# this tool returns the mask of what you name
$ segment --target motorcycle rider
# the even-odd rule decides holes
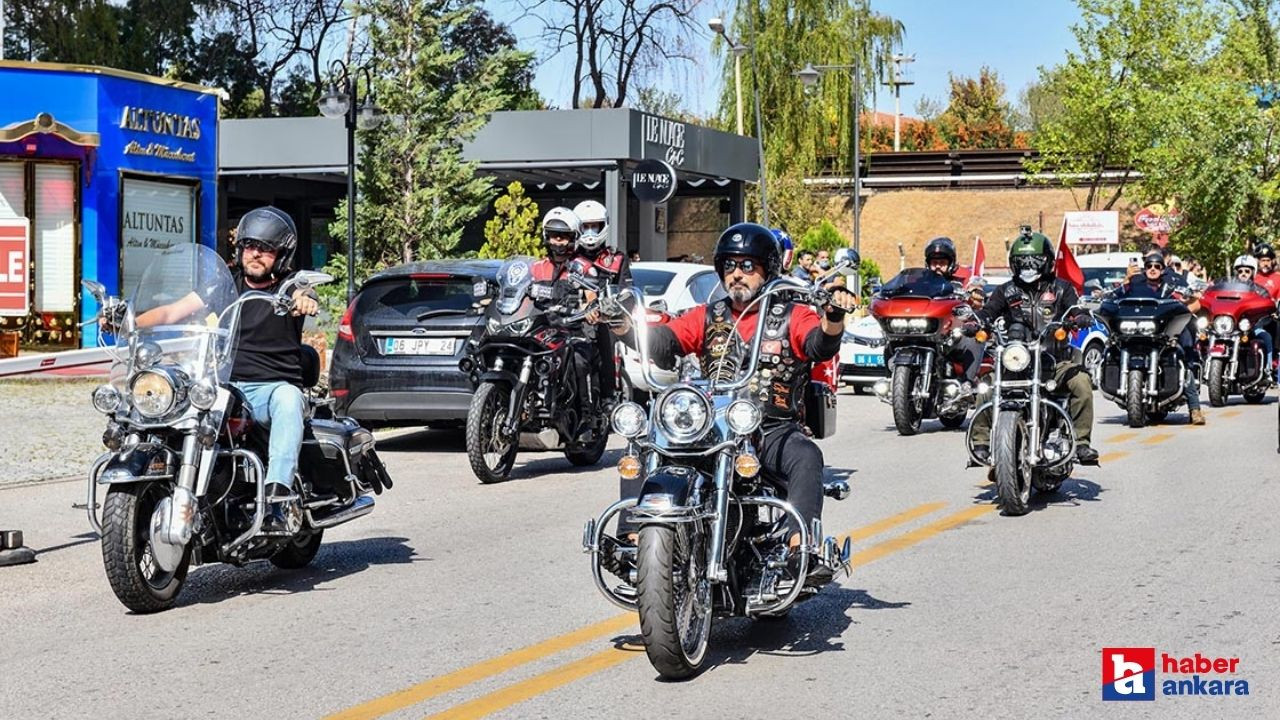
[[[764,326],[768,340],[762,342],[758,377],[771,377],[773,381],[761,384],[759,395],[764,415],[758,452],[763,469],[784,484],[788,499],[807,523],[822,514],[824,461],[821,450],[804,432],[803,396],[813,363],[829,359],[839,351],[847,312],[853,309],[856,297],[844,287],[836,287],[821,316],[810,304],[787,302],[773,306]],[[752,223],[738,223],[723,231],[714,250],[714,264],[728,297],[693,308],[664,325],[649,327],[649,353],[656,363],[669,368],[686,353],[698,355],[705,375],[712,376],[726,360],[745,361],[748,347],[761,322],[755,300],[761,287],[781,273],[781,257],[776,239],[767,227]],[[628,317],[613,330],[633,346],[636,340]],[[634,497],[640,488],[623,483],[623,497]],[[792,549],[798,546],[800,536],[797,531],[788,538]],[[730,337],[735,322],[739,322],[737,337]],[[625,536],[627,525],[620,523],[619,536]]]
[[[1130,298],[1172,298],[1183,302],[1193,314],[1200,309],[1200,301],[1185,284],[1173,281],[1178,276],[1167,274],[1163,254],[1152,251],[1143,258],[1143,269],[1141,275],[1131,269],[1125,282],[1109,293],[1109,297],[1117,299]],[[1189,372],[1183,390],[1183,395],[1188,407],[1190,424],[1205,425],[1205,417],[1200,404],[1198,379],[1200,372],[1201,360],[1190,325],[1179,335],[1178,344]]]
[[[954,243],[949,237],[939,236],[926,243],[924,254],[926,268],[950,283],[954,283],[955,279],[954,274],[957,268],[957,256]],[[971,337],[966,336],[954,342],[947,356],[949,360],[962,363],[964,367],[964,381],[971,388],[977,384],[977,377],[985,350],[984,344]]]
[[[1249,285],[1253,291],[1274,301],[1277,297],[1270,293],[1266,287],[1257,281],[1257,273],[1260,263],[1254,257],[1247,255],[1239,255],[1233,263],[1233,270],[1236,281]],[[1259,321],[1253,332],[1262,345],[1266,359],[1264,367],[1271,368],[1274,350],[1274,341],[1273,329],[1276,325],[1273,315]]]
[[[1277,272],[1276,254],[1272,246],[1267,243],[1260,244],[1255,253],[1257,265],[1257,271],[1253,281],[1267,289],[1271,298],[1280,300],[1280,272]]]
[[[1016,323],[1030,329],[1030,337],[1037,337],[1049,322],[1062,321],[1070,325],[1089,324],[1088,320],[1080,316],[1065,317],[1067,311],[1079,302],[1078,293],[1071,284],[1055,277],[1054,247],[1046,236],[1023,225],[1020,234],[1010,247],[1007,261],[1014,278],[993,291],[983,308],[976,312],[976,319],[965,323],[965,335],[972,335],[978,330],[980,320],[984,325],[1003,317],[1010,329]],[[1073,350],[1067,341],[1045,340],[1047,353],[1056,360],[1053,377],[1059,392],[1069,393],[1068,408],[1077,442],[1076,453],[1077,461],[1083,464],[1097,463],[1098,453],[1091,445],[1093,413],[1092,385],[1089,374],[1074,356]],[[971,428],[974,456],[985,464],[990,461],[989,439],[993,412],[987,411],[974,416]],[[990,397],[980,397],[979,404],[986,402]]]
[[[270,428],[266,494],[271,504],[264,529],[286,530],[289,518],[300,512],[299,499],[292,486],[304,432],[303,362],[302,333],[306,316],[317,314],[318,304],[314,290],[294,290],[292,306],[289,315],[276,315],[270,303],[254,301],[242,304],[239,334],[230,382],[243,393],[255,421]],[[293,220],[286,212],[271,205],[251,210],[241,218],[236,229],[234,276],[239,292],[255,291],[274,293],[293,274],[298,234]],[[202,310],[208,303],[194,292],[186,297],[143,313],[135,321],[141,326],[176,324]]]
[[[576,243],[577,257],[590,265],[596,277],[604,282],[621,287],[631,286],[630,264],[624,252],[609,247],[609,223],[608,212],[604,205],[594,200],[586,200],[578,204],[572,211],[580,223],[580,231]],[[597,331],[595,335],[597,352],[600,359],[598,366],[599,387],[605,402],[604,407],[606,412],[611,408],[616,396],[616,362],[615,342],[608,332]],[[593,324],[599,319],[594,310],[587,320]]]

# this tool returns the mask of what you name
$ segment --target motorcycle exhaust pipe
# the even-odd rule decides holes
[[[320,518],[309,517],[309,523],[312,528],[319,529],[330,528],[364,516],[372,512],[376,502],[372,496],[364,495],[358,497],[352,505],[327,516]]]

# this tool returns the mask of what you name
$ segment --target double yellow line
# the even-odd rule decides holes
[[[624,613],[570,632],[481,662],[369,701],[330,716],[326,720],[368,720],[381,717],[585,643],[634,629],[637,622],[635,613]],[[477,718],[496,712],[642,655],[642,649],[633,647],[610,647],[475,699],[452,707],[430,718]],[[938,534],[992,512],[996,507],[985,504],[970,507],[912,531],[874,545],[855,554],[852,560],[854,566],[861,566],[887,555],[906,549]],[[851,530],[846,535],[856,542],[874,536],[945,508],[947,503],[936,502],[923,504],[865,526]]]

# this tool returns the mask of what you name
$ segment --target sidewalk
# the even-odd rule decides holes
[[[106,425],[105,417],[92,408],[91,394],[102,378],[61,375],[37,380],[0,380],[0,450],[0,486],[82,475],[103,449],[101,437]]]

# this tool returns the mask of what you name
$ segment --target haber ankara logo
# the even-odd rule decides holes
[[[1102,648],[1102,700],[1107,701],[1153,701],[1155,697],[1155,648]]]

